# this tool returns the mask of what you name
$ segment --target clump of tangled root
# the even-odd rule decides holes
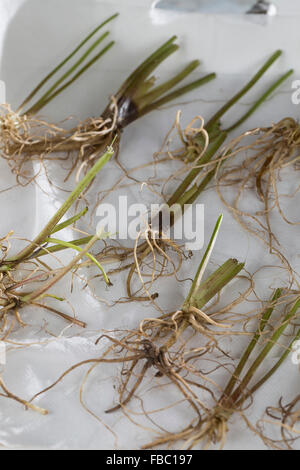
[[[180,122],[182,112],[178,110],[175,121],[170,130],[167,134],[159,151],[154,154],[154,159],[165,157],[174,160],[184,163],[184,165],[178,170],[165,180],[162,189],[162,195],[166,185],[173,180],[183,175],[192,169],[195,168],[202,170],[201,177],[215,166],[215,162],[203,164],[199,163],[199,159],[201,162],[201,157],[205,155],[209,145],[209,135],[205,128],[204,118],[200,115],[193,118],[191,122],[183,129]]]
[[[296,398],[289,403],[285,404],[283,398],[280,399],[277,407],[273,407],[269,406],[266,410],[265,415],[258,424],[258,427],[264,434],[263,438],[265,443],[270,447],[279,450],[284,449],[293,450],[296,442],[300,437],[300,430],[299,426],[300,420],[300,410],[299,406],[300,402],[300,394]],[[263,429],[266,424],[280,429],[281,439],[273,439],[265,435],[264,429]]]
[[[250,287],[229,305],[210,313],[194,308],[189,311],[180,310],[162,315],[158,318],[149,318],[142,321],[138,329],[126,332],[120,332],[114,331],[114,335],[105,333],[95,343],[105,341],[109,343],[104,352],[99,358],[90,359],[76,364],[65,372],[51,385],[33,397],[32,401],[58,384],[70,373],[81,366],[90,365],[82,383],[80,397],[85,409],[90,411],[83,402],[83,387],[86,383],[89,376],[99,364],[121,364],[121,372],[119,376],[118,397],[117,404],[106,410],[106,414],[122,410],[126,416],[136,412],[129,410],[128,406],[131,401],[139,397],[138,392],[144,381],[148,381],[150,371],[151,381],[156,380],[160,382],[160,387],[164,387],[163,378],[181,394],[181,400],[186,401],[195,413],[199,423],[203,421],[202,414],[209,414],[209,409],[199,397],[198,391],[202,391],[216,402],[217,400],[211,388],[215,383],[201,365],[207,355],[216,351],[228,360],[229,356],[225,354],[217,340],[225,336],[248,335],[245,331],[233,331],[233,325],[240,323],[241,319],[234,320],[234,315],[231,310],[244,300],[252,292],[253,286],[250,281]],[[227,314],[232,323],[225,320]],[[217,301],[210,306],[211,310]],[[215,317],[220,316],[220,321]]]
[[[2,106],[0,112],[0,134],[1,138],[0,155],[7,161],[19,184],[25,185],[34,180],[44,166],[44,161],[51,159],[66,160],[70,154],[75,154],[75,159],[70,174],[77,166],[77,172],[76,176],[78,181],[82,169],[88,169],[110,144],[115,140],[115,146],[118,147],[118,139],[119,133],[116,123],[118,113],[114,99],[108,108],[111,112],[111,116],[87,119],[71,129],[65,129],[30,115],[20,115],[12,111],[9,105]],[[29,173],[27,162],[40,162],[40,169],[36,170],[34,176]]]
[[[276,441],[266,438],[262,428],[253,426],[246,417],[245,412],[252,403],[255,391],[263,385],[275,372],[289,354],[291,346],[284,348],[284,352],[275,365],[261,378],[253,385],[253,377],[286,327],[288,321],[294,320],[300,305],[299,295],[290,312],[279,324],[267,341],[263,332],[278,300],[280,305],[284,299],[290,305],[290,300],[286,299],[287,294],[277,289],[270,304],[262,315],[259,326],[251,341],[245,350],[227,385],[223,388],[219,399],[214,406],[206,409],[204,415],[199,419],[193,420],[188,427],[177,433],[164,433],[143,448],[152,448],[166,444],[170,445],[181,440],[185,449],[191,449],[200,443],[206,448],[216,444],[223,448],[225,444],[228,430],[228,421],[234,415],[238,414],[244,421],[249,429],[256,434],[269,445],[279,444]],[[287,436],[287,431],[297,433],[295,425],[299,419],[299,411],[294,409],[300,400],[298,396],[291,404],[285,407],[280,403],[282,441],[286,446],[295,441],[294,437]],[[255,349],[260,339],[262,348],[255,359],[249,365],[243,378],[240,379],[241,374],[248,362],[250,356]],[[267,412],[268,416],[276,417],[274,409],[269,408]],[[298,331],[296,338],[300,337]],[[252,384],[249,388],[250,381]]]
[[[3,270],[0,274],[0,331],[3,335],[0,341],[5,341],[13,330],[16,322],[22,328],[26,326],[20,314],[20,310],[24,307],[30,305],[35,307],[44,309],[72,324],[76,325],[82,328],[86,328],[86,323],[46,305],[41,302],[48,294],[48,290],[55,285],[57,281],[71,269],[71,266],[66,267],[61,264],[58,268],[54,269],[47,264],[39,261],[38,259],[32,259],[20,263],[8,270]],[[12,236],[12,232],[0,240],[0,248],[3,254],[0,263],[0,270],[5,266],[6,260],[9,253]],[[8,321],[12,317],[11,323]]]
[[[272,228],[271,213],[276,209],[284,221],[290,225],[299,225],[300,221],[292,221],[288,219],[282,208],[282,198],[279,193],[278,184],[282,170],[289,167],[299,168],[300,129],[299,125],[293,118],[286,118],[268,128],[256,128],[243,134],[229,143],[223,154],[227,156],[225,164],[220,165],[216,175],[217,191],[222,201],[245,230],[256,236],[268,246],[271,253],[277,254],[285,264],[289,263],[280,252],[280,241]],[[252,213],[242,208],[247,196],[252,194],[254,189],[263,205],[263,209]],[[225,194],[227,186],[234,190],[233,202],[229,202]],[[288,197],[294,197],[300,188],[299,184],[295,191]],[[232,157],[242,156],[236,164]]]

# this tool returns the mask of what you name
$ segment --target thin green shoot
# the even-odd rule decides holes
[[[23,102],[18,109],[19,114],[24,108],[40,90],[55,74],[75,56],[80,49],[84,47],[91,38],[98,33],[101,28],[102,28],[111,21],[115,19],[118,15],[120,14],[116,13],[103,22],[98,26],[81,41],[79,45],[61,62],[40,82]]]
[[[65,248],[69,248],[74,250],[80,253],[84,250],[78,246],[73,244],[70,242],[68,242],[54,238],[53,239],[52,237],[45,240],[46,243],[53,243]],[[102,273],[106,284],[111,286],[111,283],[104,269],[94,256],[88,252],[86,252],[85,256],[91,260],[99,269]],[[110,234],[106,233],[108,234],[103,234],[102,238],[109,237]]]

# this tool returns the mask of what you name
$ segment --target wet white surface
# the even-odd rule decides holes
[[[219,105],[235,92],[276,48],[284,49],[283,56],[254,91],[245,97],[236,109],[241,114],[263,88],[291,66],[295,67],[295,80],[300,76],[300,41],[299,18],[280,15],[265,23],[244,16],[234,15],[217,16],[194,14],[169,15],[150,10],[151,2],[132,0],[126,2],[93,0],[9,0],[0,4],[0,50],[1,58],[0,77],[6,84],[8,101],[15,108],[38,81],[90,30],[103,19],[118,10],[121,17],[109,27],[118,44],[111,52],[59,98],[42,111],[51,122],[72,114],[81,118],[100,114],[109,96],[136,65],[156,47],[174,33],[178,35],[181,49],[159,72],[159,78],[176,71],[181,64],[196,58],[202,59],[201,74],[216,70],[219,79],[164,110],[157,111],[130,126],[123,135],[121,159],[128,168],[149,161],[161,145],[164,137],[180,108],[183,114],[183,124],[187,124],[194,116],[200,114],[208,119]],[[68,367],[77,362],[100,355],[104,344],[94,344],[102,329],[133,328],[145,317],[156,314],[152,307],[139,304],[108,306],[91,297],[77,281],[71,294],[69,278],[56,289],[55,294],[66,296],[75,309],[78,317],[89,324],[86,332],[73,328],[65,330],[65,323],[43,312],[30,310],[24,312],[23,319],[32,326],[14,334],[13,339],[25,346],[10,346],[4,376],[9,388],[27,399],[52,382]],[[50,415],[43,417],[23,410],[17,403],[0,398],[0,443],[9,447],[19,446],[58,449],[98,449],[115,448],[115,438],[102,424],[84,410],[79,403],[79,387],[84,371],[79,369],[62,384],[38,401],[39,405],[49,409]],[[13,228],[16,234],[32,238],[64,199],[66,193],[51,187],[41,178],[38,183],[51,194],[46,196],[36,185],[0,193],[0,203],[2,219],[0,237]],[[275,262],[258,242],[242,231],[224,208],[213,190],[208,190],[200,201],[206,205],[206,237],[210,234],[219,213],[224,211],[224,224],[212,258],[215,266],[232,256],[246,262],[247,271],[253,272],[263,265]],[[151,431],[142,431],[119,414],[105,415],[104,411],[116,396],[113,387],[118,370],[102,366],[94,371],[86,388],[85,401],[93,412],[111,426],[118,437],[118,448],[136,448],[151,439]],[[288,359],[286,365],[257,393],[256,402],[248,414],[254,424],[267,406],[276,404],[281,395],[292,399],[299,389],[299,371]],[[243,130],[270,123],[288,115],[298,117],[300,109],[291,102],[291,81],[289,81],[263,108],[243,126]],[[189,284],[171,279],[160,285],[159,305],[168,312],[177,309],[187,293]],[[232,423],[226,449],[259,449],[265,446],[248,431],[237,417]],[[295,269],[299,271],[299,227],[289,227],[279,220],[277,228]],[[125,295],[125,276],[120,276],[109,291],[101,281],[95,287],[97,295],[110,303]],[[112,161],[98,177],[98,186],[90,196],[110,188],[119,170]],[[265,271],[258,276],[261,292],[285,280],[280,273]],[[162,420],[172,431],[190,412],[186,407],[165,414]],[[147,409],[163,406],[174,398],[172,390],[164,395],[162,391],[147,398]],[[0,191],[16,183],[4,161],[0,161]],[[48,167],[52,178],[58,186],[62,186],[65,174],[57,162]],[[185,278],[195,271],[199,258],[197,254],[184,266],[180,277]],[[153,196],[130,188],[130,198],[135,201],[142,197],[149,203]],[[243,343],[238,340],[230,346],[237,359]],[[297,213],[298,204],[296,200],[287,207],[291,214]],[[289,183],[281,189],[287,192],[296,181],[289,179]],[[59,336],[55,338],[40,328],[46,323],[48,331]],[[225,119],[229,123],[237,117],[232,113]],[[71,313],[71,307],[64,305],[65,311]],[[68,184],[70,189],[74,183],[72,178]]]

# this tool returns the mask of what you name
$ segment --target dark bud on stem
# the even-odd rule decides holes
[[[118,103],[118,127],[123,128],[130,124],[132,122],[136,120],[139,116],[139,114],[138,109],[136,105],[130,98],[122,97]]]

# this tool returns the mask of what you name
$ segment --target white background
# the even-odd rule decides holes
[[[82,118],[100,114],[110,96],[133,68],[156,47],[174,33],[178,35],[181,49],[159,73],[159,79],[177,70],[178,65],[199,57],[202,62],[201,74],[216,70],[219,79],[173,106],[149,115],[126,130],[122,144],[122,160],[128,168],[151,159],[153,152],[157,151],[179,108],[183,111],[183,124],[187,124],[195,115],[200,114],[206,118],[254,73],[263,61],[278,47],[284,50],[283,56],[253,93],[246,96],[237,110],[243,112],[260,90],[291,66],[295,68],[295,79],[300,78],[300,31],[295,2],[278,1],[279,15],[271,19],[233,15],[172,14],[151,9],[151,1],[49,0],[2,0],[0,4],[0,79],[6,82],[7,100],[15,108],[34,86],[83,36],[111,13],[119,10],[121,17],[109,27],[117,44],[113,51],[61,96],[43,111],[45,117],[53,122],[72,114]],[[134,328],[143,317],[156,314],[151,306],[124,304],[110,308],[83,292],[78,282],[71,296],[68,281],[58,288],[75,306],[78,317],[88,323],[88,330],[82,333],[74,329],[67,330],[57,339],[46,334],[40,327],[46,320],[48,329],[57,336],[66,325],[43,312],[27,311],[22,318],[32,326],[14,334],[13,339],[22,344],[37,343],[29,346],[10,346],[4,376],[10,389],[27,399],[53,381],[68,367],[79,361],[100,355],[102,347],[93,345],[102,328]],[[76,372],[50,393],[39,399],[38,404],[50,410],[49,416],[43,417],[25,411],[16,403],[0,399],[0,441],[4,446],[61,449],[99,449],[114,448],[115,442],[110,432],[80,406],[78,389],[84,370]],[[51,197],[46,197],[35,185],[0,193],[2,222],[0,237],[14,228],[16,234],[32,238],[65,197],[65,193],[55,188],[46,188]],[[218,241],[213,257],[213,264],[218,265],[231,255],[246,263],[247,271],[254,272],[261,266],[275,262],[258,242],[239,229],[212,190],[205,193],[201,202],[206,204],[206,237],[210,234],[220,210],[224,212],[222,236]],[[151,438],[151,431],[142,431],[119,414],[105,416],[104,410],[111,405],[113,392],[112,367],[98,367],[88,385],[85,400],[94,413],[110,425],[119,436],[118,446],[123,449],[136,448]],[[299,373],[296,367],[288,360],[279,372],[257,393],[255,405],[248,414],[254,424],[268,405],[275,405],[281,395],[292,400],[299,389]],[[245,124],[243,130],[276,121],[287,115],[298,117],[300,109],[291,103],[291,80],[252,118]],[[249,432],[237,417],[231,424],[227,449],[265,448],[260,440]],[[168,312],[181,305],[190,284],[177,282],[173,279],[160,287],[160,305]],[[278,228],[294,267],[299,270],[299,228],[288,227],[282,224]],[[124,276],[114,280],[114,290],[107,291],[102,284],[97,287],[97,295],[110,302],[124,295]],[[266,271],[259,276],[260,289],[269,295],[269,287],[281,281],[278,272]],[[117,173],[116,167],[112,161],[99,177],[98,183],[102,190],[109,188]],[[0,162],[0,190],[7,188],[15,181],[4,162]],[[180,409],[164,417],[172,431],[189,411]],[[50,168],[51,176],[59,186],[64,175],[54,163]],[[199,258],[198,254],[183,270],[181,278],[195,271]],[[169,396],[151,397],[149,405],[157,406],[168,402]],[[237,359],[244,343],[234,340],[231,349]],[[132,191],[129,195],[135,200],[141,195]],[[237,115],[232,114],[226,118],[230,123]],[[292,213],[298,208],[296,203],[290,209]]]

